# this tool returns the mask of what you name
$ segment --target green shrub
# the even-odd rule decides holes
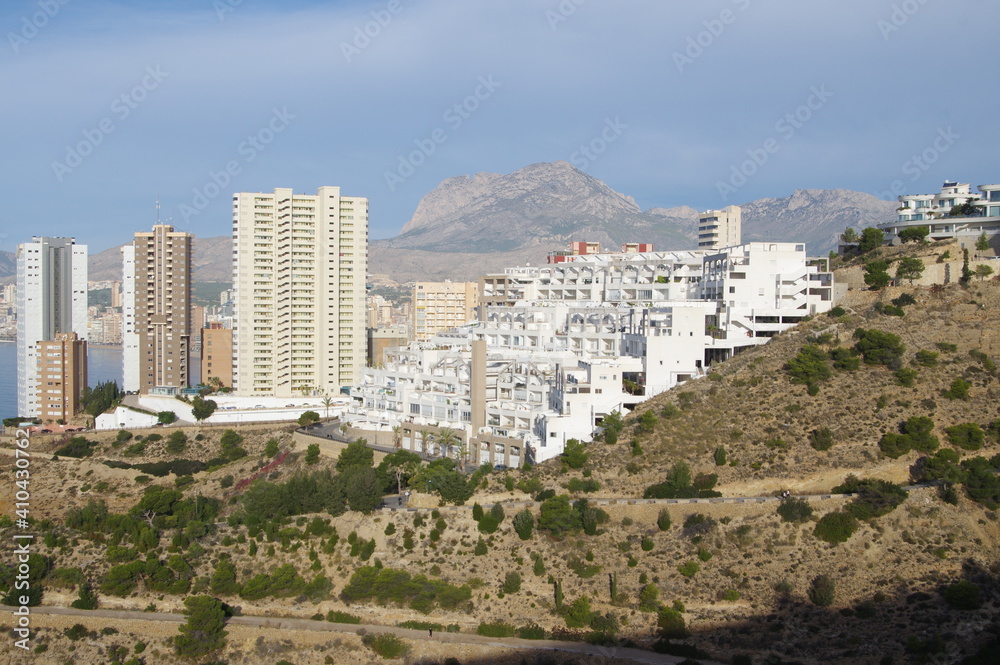
[[[985,434],[978,424],[972,423],[965,423],[946,428],[945,429],[946,434],[951,445],[967,450],[979,450],[983,445],[985,438]]]
[[[793,497],[784,497],[780,503],[777,510],[783,521],[795,523],[808,521],[812,515],[813,509],[806,500]]]
[[[854,347],[855,351],[861,354],[866,364],[877,365],[890,365],[900,359],[905,351],[905,346],[897,335],[874,329],[866,330],[858,327],[853,336],[858,340]]]
[[[81,436],[72,437],[65,445],[64,445],[54,451],[55,455],[65,457],[82,458],[90,456],[98,444]]]
[[[982,600],[980,592],[980,587],[966,580],[962,580],[950,585],[943,590],[942,595],[951,608],[961,610],[972,610],[979,609],[982,605]]]
[[[583,443],[576,439],[569,439],[566,443],[561,458],[569,468],[578,469],[583,467],[586,463],[589,457],[589,453],[585,452],[586,444]]]
[[[689,578],[694,576],[700,569],[700,563],[693,561],[688,561],[677,566],[677,570],[682,575]]]
[[[670,529],[672,522],[669,512],[666,508],[662,508],[659,512],[657,519],[657,526],[660,531],[666,531]]]
[[[739,591],[732,589],[730,589],[725,591],[720,594],[719,598],[724,601],[733,602],[737,601],[742,597]]]
[[[834,441],[832,431],[827,427],[822,427],[812,431],[809,435],[809,443],[816,451],[825,451],[830,449],[833,445]]]
[[[952,381],[949,389],[942,391],[943,396],[949,399],[958,400],[967,400],[969,395],[969,390],[971,387],[971,383],[961,378],[957,378]]]
[[[502,622],[496,623],[480,623],[476,631],[478,635],[489,637],[497,638],[514,637],[516,632],[515,626]]]
[[[502,589],[505,594],[513,594],[520,591],[522,580],[520,573],[516,571],[510,571],[506,573],[502,588]]]
[[[938,342],[934,344],[940,351],[944,352],[948,352],[952,353],[957,352],[957,344],[951,343],[942,342]]]
[[[516,628],[516,636],[521,639],[536,640],[543,640],[548,636],[544,629],[533,623],[532,623]]]
[[[811,386],[829,378],[831,371],[827,361],[828,355],[817,346],[813,345],[805,345],[796,356],[787,362],[785,370],[793,383]]]
[[[340,611],[330,610],[326,616],[326,620],[331,623],[350,624],[357,625],[361,623],[361,617]]]
[[[726,450],[724,446],[720,446],[715,449],[713,456],[716,466],[725,466],[727,463],[727,457]]]
[[[643,536],[641,543],[641,549],[647,552],[652,551],[655,545],[653,539],[648,536]]]
[[[442,624],[430,622],[412,620],[408,620],[397,624],[398,627],[417,630],[428,631],[437,631],[442,632],[446,629]]]
[[[851,514],[844,512],[835,512],[823,516],[818,522],[814,530],[814,535],[821,540],[833,544],[837,544],[842,542],[846,542],[858,527],[857,519]]]
[[[869,519],[887,514],[893,510],[907,498],[907,493],[901,486],[888,481],[876,479],[869,479],[861,480],[852,475],[843,484],[833,488],[832,493],[853,493],[857,494],[856,498],[846,507],[846,511],[858,519]]]
[[[521,540],[528,540],[531,538],[535,523],[532,513],[526,508],[514,515],[513,526],[515,531]]]
[[[932,367],[937,366],[939,353],[927,350],[919,350],[915,356],[915,362],[920,365],[926,367]]]
[[[835,583],[833,579],[827,575],[820,575],[813,579],[808,590],[808,596],[811,602],[817,606],[824,607],[831,605],[835,597]]]
[[[362,638],[362,642],[378,655],[386,659],[395,659],[400,658],[408,653],[410,649],[406,643],[396,636],[388,633],[383,633],[379,634],[370,634],[366,635]]]
[[[835,306],[827,312],[827,316],[833,318],[837,318],[843,316],[847,314],[846,310],[840,306]]]
[[[657,416],[650,410],[646,410],[639,418],[636,431],[643,434],[652,432],[655,430],[655,426],[657,422]]]
[[[568,483],[567,490],[573,493],[591,493],[600,489],[600,483],[593,479],[588,478],[586,479],[572,478]]]
[[[899,368],[894,374],[896,380],[899,385],[906,387],[912,387],[919,374],[918,370],[907,368]]]
[[[833,367],[839,371],[847,371],[852,372],[857,371],[860,367],[860,357],[853,350],[842,347],[837,347],[829,351],[828,354],[833,363]]]
[[[680,611],[671,607],[660,607],[658,614],[658,620],[657,624],[662,638],[666,640],[679,639],[683,639],[691,635],[686,627],[684,618]]]

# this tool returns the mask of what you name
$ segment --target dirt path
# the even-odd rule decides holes
[[[357,634],[376,633],[390,633],[409,640],[416,640],[530,651],[556,651],[597,657],[625,659],[638,663],[647,663],[655,665],[680,663],[684,659],[643,650],[619,647],[604,647],[583,643],[546,640],[526,640],[515,638],[493,638],[461,633],[436,633],[431,637],[427,631],[369,624],[338,624],[315,620],[275,617],[238,616],[229,619],[226,624],[281,630],[292,630]],[[98,610],[82,610],[58,607],[38,606],[31,609],[31,613],[47,615],[95,617],[133,621],[149,621],[182,624],[186,618],[180,614],[134,611]],[[0,605],[0,611],[11,612],[16,608]],[[715,661],[701,660],[707,665],[723,665]]]

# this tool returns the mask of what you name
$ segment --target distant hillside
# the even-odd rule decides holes
[[[371,242],[369,272],[402,281],[417,279],[473,279],[487,271],[498,271],[507,266],[542,263],[549,251],[565,249],[570,240],[598,241],[606,248],[617,248],[622,242],[652,242],[657,249],[689,249],[695,247],[698,210],[687,206],[641,211],[630,196],[615,191],[604,183],[563,162],[534,164],[507,175],[484,173],[447,179],[425,197],[398,237]],[[897,204],[877,199],[872,195],[846,190],[799,190],[786,198],[770,198],[743,204],[743,236],[745,240],[779,240],[805,242],[811,255],[823,255],[835,248],[839,234],[848,226],[860,229],[892,218]]]
[[[201,238],[196,236],[194,243],[193,282],[232,282],[232,238],[227,236]],[[120,280],[122,267],[121,260],[121,245],[100,252],[89,257],[89,281]]]

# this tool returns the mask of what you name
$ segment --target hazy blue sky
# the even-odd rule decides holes
[[[998,102],[996,39],[1000,7],[994,0],[711,0],[568,0],[312,2],[305,0],[33,0],[0,3],[0,107],[2,111],[0,248],[9,251],[33,234],[74,235],[94,252],[122,242],[154,221],[156,196],[175,227],[208,237],[230,233],[231,192],[289,187],[312,194],[321,185],[340,185],[345,194],[370,198],[371,238],[393,236],[409,218],[421,197],[446,177],[485,171],[507,173],[534,162],[566,160],[636,199],[641,208],[687,204],[702,209],[790,193],[797,188],[849,188],[890,198],[893,184],[906,193],[934,192],[946,177],[979,184],[997,182]]]

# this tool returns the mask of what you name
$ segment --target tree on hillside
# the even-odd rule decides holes
[[[991,266],[985,264],[981,264],[976,267],[975,271],[975,275],[980,278],[980,282],[981,281],[993,274],[994,270]]]
[[[870,227],[863,230],[859,242],[859,250],[863,253],[867,253],[879,247],[884,243],[885,239],[884,233],[880,230],[874,227]]]
[[[847,244],[851,244],[859,242],[859,236],[855,230],[851,227],[847,227],[840,237],[841,242]]]
[[[891,278],[888,272],[888,263],[883,260],[870,261],[865,266],[864,282],[873,290],[879,290],[889,285]]]
[[[342,450],[337,460],[336,467],[338,471],[343,471],[353,466],[372,467],[374,462],[374,451],[367,444],[365,439],[359,438]]]
[[[227,633],[224,629],[225,623],[225,613],[219,600],[210,596],[204,595],[190,597],[184,600],[187,622],[179,628],[181,634],[174,638],[175,651],[181,656],[198,659],[221,650],[225,645]]]
[[[118,400],[122,397],[122,393],[118,387],[117,382],[113,381],[99,382],[94,388],[84,387],[81,392],[80,400],[84,411],[90,415],[95,417],[105,412]]]
[[[314,411],[309,410],[304,412],[299,416],[298,420],[298,424],[302,427],[306,427],[320,420],[320,417],[318,413]]]
[[[217,407],[217,403],[213,400],[207,400],[200,396],[197,396],[192,399],[192,414],[195,419],[200,422],[208,418],[213,414]]]
[[[896,276],[896,280],[907,279],[912,286],[913,281],[921,276],[925,267],[923,261],[914,257],[903,257],[899,262],[897,266]]]
[[[924,242],[929,233],[929,228],[925,225],[901,230],[898,235],[902,243],[913,242]]]

